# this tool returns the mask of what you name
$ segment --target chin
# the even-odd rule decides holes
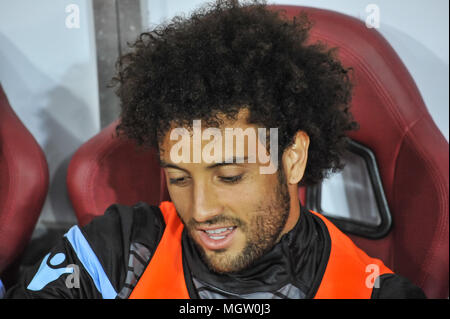
[[[236,269],[236,267],[233,256],[227,249],[223,249],[225,250],[207,251],[208,252],[203,251],[202,256],[203,260],[210,270],[214,271],[214,272],[223,274],[237,271],[240,269]]]

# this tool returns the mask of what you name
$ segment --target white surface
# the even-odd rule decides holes
[[[50,188],[40,221],[74,223],[76,220],[66,194],[65,175],[67,164],[70,157],[79,146],[99,130],[99,112],[95,44],[91,3],[87,0],[66,1],[56,0],[18,0],[12,1],[0,0],[0,81],[15,112],[36,139],[44,151],[49,165],[50,177]],[[70,4],[76,4],[80,10],[80,28],[67,28],[65,22],[68,15],[64,9]]]

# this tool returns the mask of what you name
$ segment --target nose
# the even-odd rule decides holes
[[[222,207],[219,202],[217,195],[212,188],[207,185],[203,182],[199,182],[194,185],[193,196],[193,203],[192,210],[193,208],[192,216],[194,220],[198,223],[203,223],[218,215],[222,213]]]

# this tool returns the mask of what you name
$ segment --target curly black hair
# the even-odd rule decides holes
[[[283,150],[290,145],[296,132],[300,130],[305,131],[310,138],[307,168],[300,185],[312,185],[343,167],[341,157],[347,146],[346,131],[358,128],[349,110],[352,92],[351,69],[344,67],[337,58],[335,48],[329,49],[323,43],[306,44],[312,24],[304,12],[290,21],[279,11],[269,10],[265,2],[255,1],[240,3],[236,0],[220,0],[205,5],[195,11],[188,18],[178,16],[148,32],[143,32],[132,46],[132,51],[118,59],[118,71],[114,79],[117,86],[116,92],[121,100],[121,120],[117,130],[118,134],[135,140],[138,144],[158,148],[162,138],[173,123],[189,127],[194,119],[201,119],[209,125],[220,122],[216,114],[224,114],[229,118],[235,118],[241,107],[246,106],[250,112],[248,122],[266,127],[278,128],[279,150]]]

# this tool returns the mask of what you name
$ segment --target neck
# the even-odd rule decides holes
[[[292,230],[297,223],[300,216],[300,207],[298,195],[298,189],[297,185],[289,185],[288,188],[289,193],[290,197],[290,209],[286,224],[279,236],[277,242],[280,240],[282,236]]]

